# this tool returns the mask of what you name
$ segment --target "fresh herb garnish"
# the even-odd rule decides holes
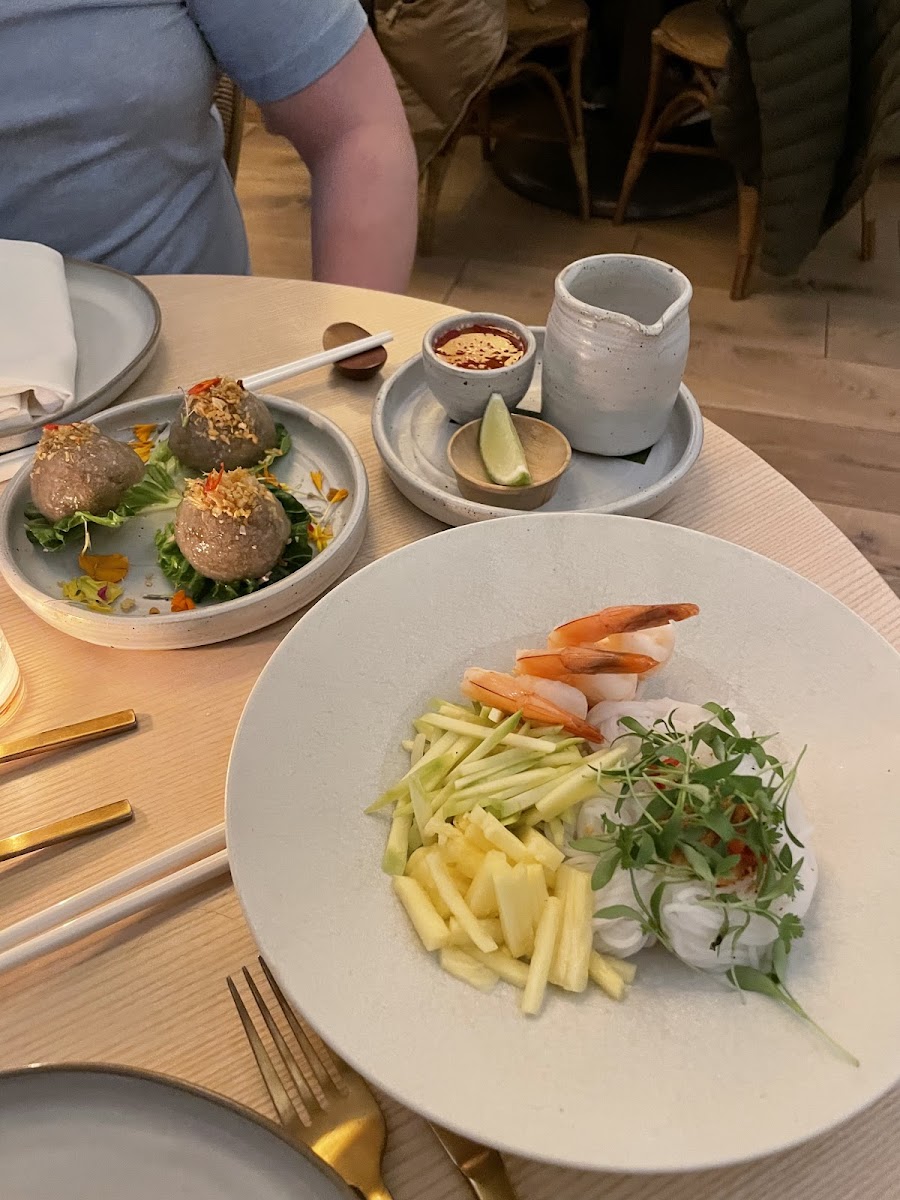
[[[634,906],[619,904],[600,909],[594,916],[607,919],[630,918],[668,950],[673,950],[660,916],[667,886],[696,880],[708,886],[710,895],[697,903],[721,912],[721,924],[710,949],[735,949],[753,916],[772,923],[772,957],[768,972],[737,964],[726,973],[734,987],[769,995],[815,1026],[784,984],[785,967],[792,943],[803,935],[802,919],[775,902],[793,898],[801,890],[802,846],[789,827],[785,809],[798,764],[788,767],[764,748],[768,738],[744,735],[736,728],[734,713],[712,702],[704,706],[712,718],[687,732],[677,729],[671,716],[648,728],[630,717],[619,721],[636,743],[634,752],[625,762],[599,771],[600,786],[618,785],[614,816],[602,815],[600,834],[572,842],[573,849],[597,856],[591,884],[595,891],[603,888],[620,868],[631,873]],[[634,871],[650,870],[657,883],[646,901],[636,884]],[[759,773],[748,773],[744,765],[750,757]],[[624,812],[638,815],[625,823]]]
[[[269,574],[262,579],[244,579],[227,583],[212,580],[200,574],[189,564],[176,543],[173,523],[169,523],[157,532],[155,538],[160,568],[168,580],[194,602],[218,603],[250,594],[289,575],[310,561],[314,553],[308,538],[308,528],[311,523],[311,517],[304,505],[283,487],[266,483],[269,490],[283,506],[291,524],[290,538],[281,556]]]
[[[639,815],[629,824],[604,816],[602,836],[576,844],[601,856],[593,877],[595,890],[609,879],[616,868],[654,868],[669,883],[697,879],[719,888],[742,882],[748,885],[741,893],[723,892],[716,899],[779,923],[770,910],[775,899],[793,896],[801,886],[797,878],[803,859],[796,860],[786,838],[800,846],[787,827],[785,807],[796,771],[765,751],[766,739],[739,733],[730,710],[708,703],[711,719],[686,732],[677,729],[671,717],[656,722],[650,730],[632,718],[623,718],[620,724],[638,739],[634,756],[602,772],[601,783],[617,783],[621,789],[616,805],[617,816],[630,799]],[[751,775],[739,769],[749,756],[760,771]],[[742,922],[724,932],[737,939]]]
[[[267,452],[261,462],[249,469],[252,473],[264,476],[268,473],[273,463],[278,459],[285,456],[290,451],[292,444],[291,437],[284,425],[277,422],[275,426],[276,438],[275,446]]]
[[[24,509],[26,533],[31,542],[47,551],[58,551],[70,541],[72,533],[79,532],[86,537],[90,524],[116,529],[138,513],[170,509],[176,507],[182,498],[176,480],[177,463],[164,441],[158,445],[151,455],[141,480],[127,491],[116,508],[100,515],[80,511],[52,523],[31,503]]]

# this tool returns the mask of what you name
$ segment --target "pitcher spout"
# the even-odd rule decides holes
[[[688,278],[676,268],[662,261],[638,255],[611,254],[590,257],[573,262],[558,275],[555,286],[556,297],[564,301],[580,320],[596,325],[606,321],[628,328],[646,338],[657,337],[683,313],[692,299],[692,286]]]

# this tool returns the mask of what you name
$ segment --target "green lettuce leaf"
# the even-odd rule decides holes
[[[267,577],[261,580],[245,579],[225,583],[211,580],[197,572],[187,561],[176,543],[173,522],[158,531],[155,538],[160,569],[176,590],[181,590],[195,602],[218,603],[247,595],[284,578],[308,563],[314,554],[306,532],[312,518],[307,510],[291,493],[280,487],[266,484],[285,510],[291,524],[290,538],[281,557]]]
[[[262,474],[269,470],[274,462],[288,453],[292,446],[292,440],[286,428],[280,423],[276,423],[275,427],[276,435],[276,444],[266,455],[261,462],[251,469],[256,474]]]
[[[182,497],[176,478],[177,464],[166,443],[162,442],[154,449],[141,480],[127,491],[117,507],[105,514],[94,514],[80,511],[52,523],[32,503],[25,507],[25,524],[27,536],[32,543],[47,551],[58,551],[70,541],[72,533],[79,532],[83,535],[89,524],[116,529],[138,513],[176,508]]]

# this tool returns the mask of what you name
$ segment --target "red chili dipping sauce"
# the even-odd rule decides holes
[[[450,330],[441,335],[433,344],[433,350],[436,356],[448,364],[459,368],[473,370],[488,370],[509,366],[521,360],[527,351],[522,339],[512,331],[491,325],[477,324],[463,328]]]

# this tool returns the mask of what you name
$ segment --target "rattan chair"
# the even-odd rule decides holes
[[[663,140],[676,126],[695,113],[709,110],[716,91],[716,75],[726,69],[730,42],[728,30],[714,0],[694,0],[669,13],[651,33],[651,69],[645,106],[628,164],[614,217],[614,223],[619,224],[624,220],[633,190],[650,154],[656,152],[721,157],[715,148],[681,144]],[[746,297],[759,237],[760,194],[757,188],[738,178],[738,251],[731,288],[731,299],[738,300]],[[691,67],[691,74],[684,86],[657,112],[664,68],[672,57]],[[862,199],[860,256],[865,262],[873,257],[875,248],[874,185]]]
[[[219,76],[213,99],[222,121],[224,132],[223,154],[232,179],[236,180],[241,150],[245,109],[245,98],[235,83],[223,74]]]
[[[721,157],[716,148],[663,140],[667,134],[688,118],[699,112],[708,112],[715,95],[716,74],[725,70],[730,43],[727,28],[713,0],[696,0],[670,12],[652,32],[650,73],[644,110],[626,170],[614,217],[614,224],[621,224],[625,218],[633,190],[650,155],[655,152],[698,156]],[[738,179],[738,252],[731,289],[731,299],[743,299],[746,294],[758,237],[759,211],[758,189]],[[674,58],[690,66],[690,74],[683,87],[659,109],[659,95],[666,66]]]
[[[419,241],[420,252],[429,253],[432,245],[440,195],[449,164],[460,137],[474,125],[480,134],[484,159],[490,159],[492,140],[491,93],[525,76],[535,79],[547,89],[552,99],[569,153],[577,186],[579,213],[583,221],[590,218],[590,196],[581,104],[581,73],[588,28],[589,10],[584,0],[555,0],[533,12],[526,0],[507,0],[508,20],[508,37],[506,50],[495,72],[471,103],[466,116],[441,150],[429,164],[425,174],[425,191]],[[551,70],[531,57],[538,50],[554,46],[566,47],[568,54],[568,89],[564,88]],[[528,136],[527,131],[517,130],[517,135]]]

